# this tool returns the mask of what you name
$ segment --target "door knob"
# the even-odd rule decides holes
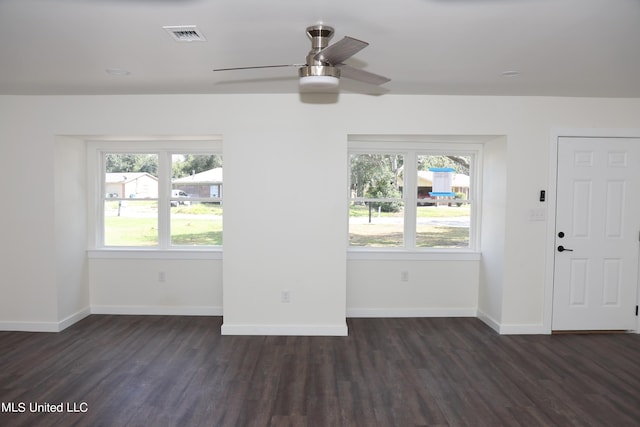
[[[557,247],[557,250],[560,252],[569,251],[573,251],[573,249],[565,248],[565,247],[561,245]]]

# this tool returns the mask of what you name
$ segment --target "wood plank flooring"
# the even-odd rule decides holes
[[[220,317],[124,316],[93,315],[60,333],[0,332],[0,426],[422,426],[640,426],[640,334],[612,334],[532,336],[500,336],[475,318],[348,319],[349,337],[262,337],[220,336]],[[36,403],[56,405],[68,403],[87,412],[31,413],[29,406]],[[20,403],[26,406],[24,413],[7,411],[20,409]]]

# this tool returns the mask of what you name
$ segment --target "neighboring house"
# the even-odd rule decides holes
[[[418,171],[417,183],[418,191],[418,199],[427,199],[431,198],[430,193],[433,188],[433,171]],[[454,173],[451,183],[451,191],[457,193],[461,193],[465,195],[465,199],[469,198],[470,179],[468,175],[458,173]],[[401,177],[399,180],[399,186],[402,188],[403,184]],[[419,201],[419,204],[427,204],[423,201]]]
[[[105,173],[105,191],[108,197],[131,198],[157,198],[158,194],[158,181],[156,177],[148,173],[140,172],[119,172],[115,173]]]
[[[451,183],[451,191],[457,193],[463,193],[468,199],[469,193],[470,177],[467,175],[459,173],[454,173]],[[433,171],[418,171],[418,194],[423,194],[427,197],[433,186]]]
[[[223,167],[219,167],[181,178],[173,179],[173,188],[184,191],[192,197],[215,198],[222,198]]]

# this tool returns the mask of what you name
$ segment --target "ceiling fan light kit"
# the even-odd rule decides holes
[[[339,86],[340,71],[338,68],[329,66],[305,66],[300,68],[299,69],[299,84],[301,88],[308,89],[331,89]]]
[[[334,29],[326,25],[319,24],[307,27],[306,32],[313,46],[307,55],[305,64],[277,65],[267,65],[248,67],[224,68],[214,69],[214,71],[223,71],[281,67],[298,66],[299,88],[306,90],[314,90],[318,91],[334,89],[338,87],[341,76],[371,84],[380,85],[391,80],[387,78],[342,63],[347,59],[366,47],[369,43],[350,37],[346,36],[341,40],[329,46],[329,40],[333,37]]]

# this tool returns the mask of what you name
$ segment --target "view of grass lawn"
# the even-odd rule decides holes
[[[222,217],[215,219],[172,219],[171,224],[171,232],[172,244],[177,245],[222,245]]]
[[[105,216],[105,246],[153,246],[158,244],[158,234],[157,211],[155,202],[147,202],[143,204],[132,203],[127,201],[126,207],[121,208],[121,215],[117,217],[117,202],[109,202],[110,206],[105,206],[105,212],[110,214]],[[183,205],[171,208],[171,243],[175,245],[222,245],[222,206],[197,203],[189,206]]]
[[[399,228],[397,224],[378,224],[374,225],[366,224],[358,224],[354,225],[350,225],[350,245],[361,247],[399,247],[403,245],[403,233]],[[418,227],[416,237],[416,246],[426,248],[465,248],[469,246],[469,229],[464,227],[454,227],[423,225]]]
[[[157,203],[153,201],[123,202],[118,216],[118,201],[109,201],[105,207],[105,246],[154,246],[158,244]],[[469,247],[469,226],[465,220],[470,214],[470,208],[467,204],[460,206],[431,206],[417,207],[416,246],[434,248],[454,248]],[[195,203],[171,208],[171,245],[222,245],[222,205]],[[367,205],[350,206],[350,222],[349,229],[351,246],[388,247],[399,247],[403,245],[403,212],[391,213],[381,212],[379,216],[377,211],[372,212],[372,223],[368,222],[369,211]],[[458,220],[452,224],[446,224],[449,218]]]
[[[469,247],[469,227],[454,227],[438,226],[420,225],[417,227],[416,242],[416,247],[443,248],[465,248]]]
[[[469,246],[469,231],[470,205],[464,204],[460,206],[417,206],[416,247],[427,248],[465,248]],[[403,212],[389,213],[372,211],[372,223],[368,222],[369,209],[366,205],[350,206],[350,218],[349,231],[350,245],[360,247],[403,247]]]
[[[158,244],[158,238],[157,219],[155,218],[116,216],[105,217],[105,246],[153,246]]]

